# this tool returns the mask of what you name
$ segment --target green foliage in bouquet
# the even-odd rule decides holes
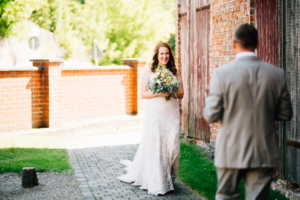
[[[176,91],[180,90],[179,89],[179,83],[172,73],[168,69],[164,69],[161,65],[159,65],[156,70],[154,74],[154,76],[152,76],[148,82],[148,89],[154,93],[152,94],[164,93],[168,92],[171,93],[172,96],[176,96],[175,90]],[[170,96],[168,96],[167,95],[166,100],[170,100]]]

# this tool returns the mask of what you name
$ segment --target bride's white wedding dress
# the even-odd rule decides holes
[[[164,97],[156,97],[147,101],[145,121],[144,124],[143,135],[136,154],[133,161],[125,160],[120,161],[122,164],[126,165],[127,174],[117,177],[122,181],[130,183],[135,186],[140,186],[141,189],[148,190],[148,194],[158,195],[159,194],[164,194],[171,190],[175,190],[173,184],[178,172],[179,159],[180,143],[179,139],[180,121],[180,113],[178,101],[174,98],[172,98],[167,102]]]

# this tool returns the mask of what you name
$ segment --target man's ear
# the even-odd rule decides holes
[[[237,45],[234,39],[232,41],[232,48],[235,49],[236,49],[236,45]]]

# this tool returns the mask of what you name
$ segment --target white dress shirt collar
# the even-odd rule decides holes
[[[236,55],[235,59],[242,58],[240,57],[252,56],[257,57],[257,55],[253,52],[243,52],[236,54]]]

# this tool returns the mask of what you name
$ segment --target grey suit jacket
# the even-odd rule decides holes
[[[261,61],[256,57],[242,57],[228,64],[214,70],[211,81],[210,93],[206,100],[206,104],[203,113],[205,119],[210,123],[221,120],[222,124],[217,135],[215,154],[215,166],[221,168],[253,168],[278,167],[280,163],[279,149],[276,137],[275,120],[290,120],[292,116],[292,106],[285,79],[284,71],[270,64]]]

